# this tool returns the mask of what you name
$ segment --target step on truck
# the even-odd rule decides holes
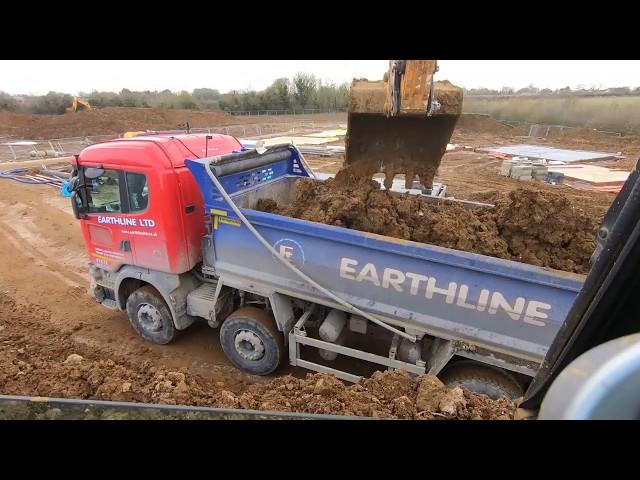
[[[397,368],[415,374],[437,374],[450,386],[462,384],[477,392],[518,398],[536,373],[583,284],[583,276],[465,252],[281,216],[252,209],[259,199],[272,199],[283,205],[293,201],[296,181],[316,177],[293,145],[276,145],[263,150],[245,149],[235,137],[220,135],[158,134],[115,140],[89,146],[74,158],[71,203],[80,223],[90,261],[91,294],[102,306],[125,311],[134,330],[148,341],[165,345],[197,320],[219,330],[221,346],[232,364],[251,374],[269,375],[288,359],[289,364],[356,382],[372,369]],[[455,200],[429,198],[434,202]]]

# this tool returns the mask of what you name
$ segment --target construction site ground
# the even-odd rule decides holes
[[[317,121],[331,121],[346,116],[338,114],[285,115],[267,116],[234,116],[221,111],[170,110],[151,108],[138,108],[111,107],[60,115],[38,115],[0,111],[0,138],[41,139],[92,136],[96,135],[121,134],[127,131],[156,130],[167,130],[176,129],[188,122],[191,128],[203,128],[242,124],[299,122],[309,119]]]
[[[51,186],[19,184],[8,180],[0,182],[0,394],[141,401],[227,407],[290,410],[420,419],[421,410],[417,406],[421,386],[413,380],[388,374],[376,377],[369,384],[347,387],[333,383],[328,377],[315,375],[305,379],[308,372],[285,365],[269,378],[247,375],[234,368],[223,354],[217,332],[204,324],[191,326],[172,344],[165,346],[151,344],[138,337],[129,325],[126,315],[97,305],[88,295],[87,256],[78,224],[72,214],[69,201]],[[502,160],[469,150],[446,153],[435,180],[448,186],[448,194],[463,199],[484,199],[491,191],[507,192],[523,186],[523,182],[497,175]],[[622,152],[628,159],[594,163],[631,170],[640,154],[640,139],[628,137],[619,138],[582,130],[569,131],[565,135],[525,142],[569,148]],[[524,143],[518,136],[528,133],[524,127],[509,128],[488,118],[461,122],[451,142],[472,147]],[[454,417],[461,418],[510,418],[512,405],[505,403],[488,405],[466,392],[465,402],[458,401],[457,408],[442,411],[437,405],[424,418]],[[526,188],[560,192],[596,212],[605,212],[616,195],[586,191],[528,181]],[[335,173],[341,168],[343,157],[306,157],[316,171]],[[322,121],[346,124],[346,115],[326,115]],[[299,401],[300,395],[310,395],[304,403]]]

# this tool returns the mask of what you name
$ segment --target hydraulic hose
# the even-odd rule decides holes
[[[243,214],[225,190],[220,182],[213,173],[211,169],[210,162],[206,162],[205,167],[207,174],[225,201],[242,222],[249,230],[257,240],[285,266],[306,282],[345,308],[351,313],[361,316],[387,330],[411,341],[416,343],[416,337],[394,328],[378,319],[372,315],[361,310],[338,296],[318,283],[280,255],[273,247],[254,227]]]
[[[56,185],[60,182],[53,180],[48,180],[32,178],[23,177],[16,175],[26,172],[26,169],[22,168],[15,168],[10,170],[0,171],[0,178],[10,179],[16,181],[20,183],[29,184],[49,184]]]

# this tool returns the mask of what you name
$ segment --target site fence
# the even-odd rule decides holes
[[[533,138],[543,138],[555,134],[562,133],[566,130],[574,129],[579,127],[574,127],[562,125],[531,124],[530,127],[529,132],[527,136]],[[619,132],[599,130],[594,129],[596,132],[601,133],[608,135],[620,137],[623,135]]]
[[[260,116],[283,115],[295,115],[318,114],[346,113],[346,109],[335,109],[331,110],[313,109],[305,109],[297,110],[263,110],[241,111],[235,111],[225,110],[226,113],[236,116]]]
[[[89,145],[117,138],[122,135],[110,134],[112,135],[97,135],[51,139],[20,139],[0,138],[0,162],[6,162],[35,159],[66,157],[77,154],[84,148]],[[231,135],[240,138],[257,138],[278,135],[293,135],[309,133],[320,128],[325,128],[331,124],[325,122],[307,121],[292,122],[231,125],[199,128],[190,128],[190,133],[202,133]],[[184,133],[186,130],[172,130],[167,132]]]

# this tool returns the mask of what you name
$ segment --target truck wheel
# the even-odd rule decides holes
[[[519,383],[507,373],[500,370],[485,366],[472,361],[461,361],[453,364],[441,373],[440,378],[448,387],[453,388],[458,386],[462,386],[475,393],[487,395],[489,397],[496,400],[503,396],[511,400],[515,400],[524,394],[523,390]]]
[[[284,352],[284,344],[282,335],[275,326],[272,316],[265,311],[254,307],[243,307],[228,316],[222,325],[220,331],[220,339],[223,350],[228,359],[238,368],[255,375],[267,375],[276,370],[282,360]]]
[[[172,316],[164,300],[156,290],[152,286],[147,285],[136,290],[128,297],[126,306],[129,320],[135,331],[146,340],[158,344],[168,344],[176,337],[177,331],[174,325]]]

